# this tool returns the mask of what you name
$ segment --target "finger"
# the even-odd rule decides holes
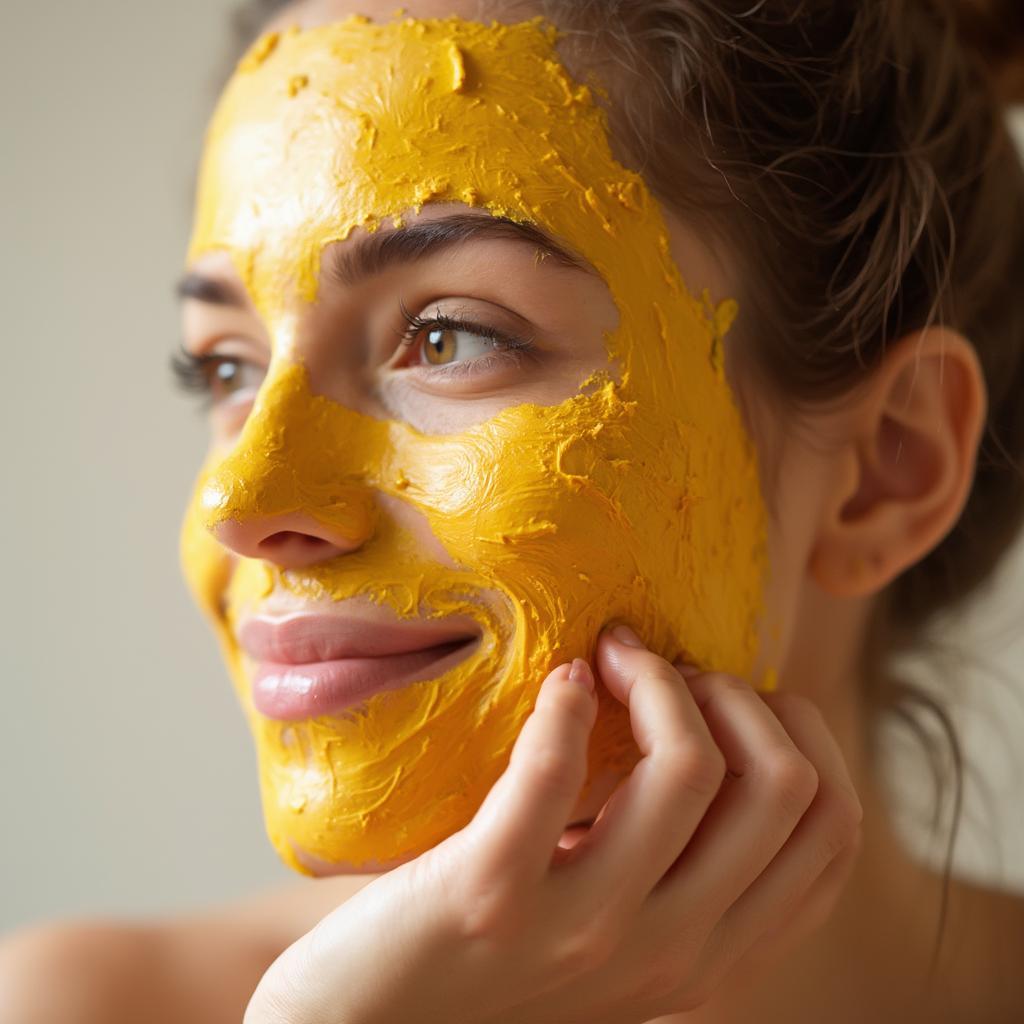
[[[628,705],[633,735],[643,756],[609,800],[590,832],[572,851],[566,865],[581,892],[615,893],[605,902],[604,910],[618,920],[636,909],[686,845],[722,783],[726,763],[681,675],[666,661],[644,648],[624,643],[618,630],[603,634],[598,643],[597,661],[600,678],[616,697]]]
[[[863,812],[842,753],[819,710],[810,702],[793,694],[777,693],[759,696],[769,705],[797,746],[818,771],[819,785],[813,802],[782,849],[761,875],[726,912],[712,934],[710,945],[725,944],[729,949],[746,950],[764,933],[780,921],[793,916],[813,883],[836,857],[855,841]]]
[[[579,658],[571,665],[562,665],[551,672],[542,684],[534,708],[514,744],[507,769],[488,794],[465,833],[474,846],[474,869],[483,872],[484,876],[514,884],[539,879],[548,871],[553,855],[578,799],[587,772],[587,745],[596,718],[597,702],[594,692],[575,678],[579,673],[593,681],[590,668]]]
[[[651,912],[662,921],[676,920],[696,906],[707,922],[716,922],[771,863],[814,800],[819,784],[818,773],[762,698],[746,683],[719,672],[692,676],[686,681],[717,745],[724,754],[729,775],[693,837],[655,893]]]
[[[853,841],[836,856],[810,886],[793,914],[787,918],[781,918],[757,939],[742,959],[741,963],[753,966],[771,964],[785,957],[826,922],[836,907],[856,864],[862,844],[862,833],[859,828]]]

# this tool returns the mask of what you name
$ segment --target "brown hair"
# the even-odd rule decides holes
[[[947,844],[940,925],[932,962],[937,964],[963,789],[963,755],[950,714],[926,689],[896,675],[894,656],[925,646],[927,628],[937,614],[960,605],[985,582],[1024,524],[1024,171],[1007,130],[1001,101],[1022,85],[1008,69],[1024,45],[1024,12],[1015,0],[970,4],[936,0],[546,0],[542,9],[565,32],[572,61],[597,71],[610,88],[609,119],[613,137],[666,205],[725,241],[738,257],[741,313],[735,338],[773,397],[792,412],[843,396],[876,370],[889,344],[937,320],[957,329],[973,343],[981,362],[989,396],[989,415],[972,491],[958,524],[930,553],[891,583],[875,600],[859,665],[875,722],[890,714],[910,728],[927,750],[936,786],[935,821],[941,806],[940,754],[916,712],[931,713],[949,743],[954,775],[953,818]]]
[[[538,0],[537,7],[563,30],[567,60],[607,85],[611,136],[666,206],[725,241],[739,258],[741,316],[734,335],[775,397],[793,412],[847,394],[877,368],[889,343],[940,320],[971,340],[982,364],[989,396],[989,416],[972,491],[958,524],[935,549],[890,584],[875,602],[860,664],[875,717],[892,712],[925,743],[939,790],[939,761],[913,709],[931,711],[949,742],[955,773],[955,803],[946,859],[947,887],[962,798],[962,753],[949,712],[923,689],[894,676],[893,655],[922,646],[935,614],[961,604],[986,581],[1024,523],[1024,172],[1006,129],[1001,100],[1024,97],[1024,77],[1016,63],[1024,49],[1024,8],[1015,0],[567,0]],[[236,24],[247,40],[284,0],[251,0],[240,9]],[[937,960],[945,913],[944,899],[933,966]]]

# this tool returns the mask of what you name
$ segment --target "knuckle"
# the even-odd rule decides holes
[[[736,693],[746,695],[754,692],[747,684],[735,677],[721,673],[709,673],[701,678],[695,689],[695,695],[704,715],[719,713],[724,717],[728,717],[727,708],[734,703]]]
[[[642,1000],[662,1000],[672,996],[679,988],[684,976],[683,968],[677,959],[660,952],[651,957],[642,969],[635,995]]]
[[[670,689],[674,692],[678,691],[681,684],[679,674],[673,666],[662,658],[652,655],[649,663],[645,664],[638,677],[638,682],[642,681],[648,685],[652,684]]]
[[[576,976],[599,970],[609,962],[616,948],[617,944],[614,931],[602,923],[595,922],[562,939],[557,948],[553,959],[557,970],[561,976]]]
[[[498,948],[506,946],[525,930],[525,920],[513,901],[506,899],[503,895],[487,895],[477,891],[475,898],[467,899],[457,918],[456,929],[458,939],[473,945]]]
[[[835,787],[830,790],[829,799],[834,806],[833,812],[839,824],[849,836],[856,835],[863,820],[863,809],[860,801],[854,792],[844,787]]]
[[[565,757],[556,752],[542,752],[532,757],[526,771],[529,780],[528,784],[531,789],[543,795],[559,796],[575,788],[577,770]]]
[[[805,722],[809,725],[820,725],[824,723],[824,716],[816,704],[809,699],[799,694],[785,691],[769,694],[762,694],[763,698],[769,705],[783,724],[789,721]]]
[[[825,725],[825,719],[815,702],[799,693],[783,691],[779,693],[763,693],[762,698],[785,728],[790,732],[790,725],[803,726],[805,730],[820,728]]]
[[[825,858],[830,861],[844,850],[859,841],[860,825],[862,814],[859,801],[844,790],[832,789],[822,800],[822,848]]]
[[[299,942],[285,951],[262,978],[247,1011],[246,1024],[251,1020],[266,1024],[282,1024],[295,1020],[303,1014],[304,994],[318,989],[317,981],[324,963],[329,963],[333,951],[323,929],[318,926],[310,933],[305,942]]]
[[[301,1011],[292,995],[261,983],[246,1009],[242,1024],[287,1024],[298,1019]]]
[[[308,985],[306,988],[286,991],[272,989],[267,993],[262,1015],[257,1018],[260,1024],[292,1024],[299,1020],[313,1024],[325,1024],[322,1018],[311,1016],[304,993],[309,991]]]
[[[814,800],[819,788],[819,776],[813,764],[796,749],[783,747],[778,749],[766,759],[761,769],[761,774],[774,799],[788,812],[800,816],[809,808]]]
[[[689,793],[702,799],[712,799],[718,791],[725,776],[727,766],[724,756],[718,748],[711,744],[699,746],[691,743],[680,747],[671,753],[664,755],[664,768],[668,777],[673,778],[677,786]]]

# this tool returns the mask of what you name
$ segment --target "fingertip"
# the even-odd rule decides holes
[[[559,699],[558,694],[564,690],[574,693],[578,691],[587,694],[596,705],[596,686],[594,673],[587,661],[580,658],[575,658],[570,662],[566,662],[553,669],[546,678],[542,689],[548,693],[546,699],[556,704],[564,703],[564,698]]]
[[[623,646],[634,649],[645,649],[645,645],[633,629],[624,623],[620,623],[611,627],[607,632],[611,639],[616,643]]]
[[[595,689],[595,682],[592,670],[587,662],[580,658],[575,658],[572,662],[569,669],[567,679],[571,682],[581,687],[589,693],[593,693]]]
[[[563,682],[568,681],[572,667],[572,662],[566,662],[558,665],[550,671],[545,681],[550,683]]]
[[[596,655],[596,665],[603,685],[620,703],[628,703],[630,690],[635,672],[631,664],[639,649],[631,643],[623,643],[616,634],[619,625],[610,625],[603,630],[599,637]],[[625,627],[633,637],[637,634]]]

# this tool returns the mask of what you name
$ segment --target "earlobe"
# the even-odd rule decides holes
[[[969,494],[987,409],[984,377],[973,346],[960,334],[939,326],[911,334],[889,350],[877,372],[858,392],[849,413],[846,441],[836,456],[837,470],[808,568],[820,587],[835,597],[864,597],[879,591],[911,565],[925,557],[955,526]]]

